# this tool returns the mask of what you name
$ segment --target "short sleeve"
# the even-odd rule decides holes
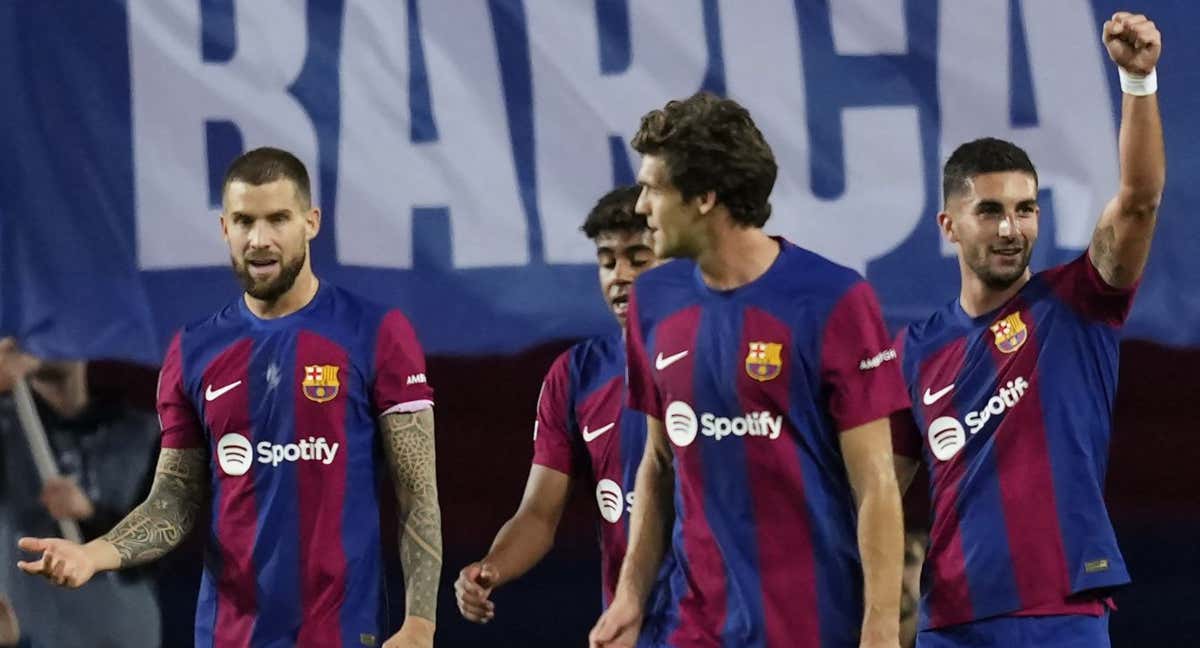
[[[1123,289],[1110,286],[1102,277],[1086,251],[1073,261],[1046,271],[1046,280],[1057,296],[1086,318],[1113,326],[1122,326],[1129,315],[1138,284]]]
[[[892,412],[889,418],[894,454],[920,461],[922,457],[922,445],[923,439],[915,420],[911,407],[907,407]],[[897,354],[896,362],[898,366],[903,367],[904,342],[907,329],[902,329],[893,342],[893,347]]]
[[[571,441],[570,358],[569,352],[565,352],[556,359],[544,379],[538,400],[534,430],[534,454],[532,462],[569,475],[574,474],[576,466],[574,446]]]
[[[826,324],[822,340],[821,361],[822,380],[828,395],[828,409],[839,431],[844,431],[875,420],[888,417],[892,412],[910,406],[895,350],[891,345],[874,292],[866,281],[860,281],[847,291],[833,309]]]
[[[630,290],[627,314],[627,380],[630,407],[660,420],[664,418],[661,398],[651,372],[649,358],[644,339],[644,325],[639,315],[636,285]]]
[[[194,406],[188,398],[183,379],[183,367],[181,351],[181,335],[177,333],[170,343],[159,374],[156,396],[156,405],[162,436],[162,447],[169,449],[191,449],[205,447],[204,433]]]
[[[424,354],[414,330],[405,316],[398,310],[391,310],[383,318],[377,333],[374,354],[374,380],[372,389],[375,411],[380,416],[397,412],[414,412],[433,406],[433,391],[427,380]]]

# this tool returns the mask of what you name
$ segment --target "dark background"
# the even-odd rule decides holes
[[[453,581],[460,567],[483,556],[496,531],[513,512],[521,496],[532,453],[531,435],[534,407],[543,374],[558,353],[571,343],[566,341],[541,346],[518,355],[464,358],[430,357],[428,375],[437,392],[438,473],[443,516],[445,562],[438,625],[437,646],[581,646],[600,609],[599,557],[596,538],[595,505],[589,488],[576,489],[551,554],[525,578],[496,591],[497,617],[487,626],[474,626],[459,617],[453,599]],[[1200,646],[1192,593],[1200,571],[1200,431],[1193,408],[1200,404],[1200,349],[1179,350],[1137,340],[1122,343],[1122,356],[1108,484],[1108,503],[1135,584],[1116,594],[1117,611],[1110,620],[1114,647]],[[159,579],[164,619],[164,646],[189,647],[199,568],[198,546],[195,540],[162,564]],[[154,387],[154,373],[101,364],[95,370],[98,385],[121,385],[148,406]],[[388,588],[393,625],[403,618],[403,593],[399,574],[393,563]],[[394,559],[394,540],[388,538],[385,553]]]

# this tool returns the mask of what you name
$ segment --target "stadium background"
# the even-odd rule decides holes
[[[1079,254],[1103,199],[1115,190],[1116,82],[1097,37],[1102,19],[1119,7],[1148,12],[1163,30],[1162,103],[1168,143],[1168,186],[1153,254],[1123,349],[1108,499],[1136,583],[1117,597],[1114,646],[1187,646],[1200,641],[1189,596],[1200,573],[1200,483],[1194,407],[1200,354],[1200,222],[1189,207],[1200,201],[1194,177],[1200,170],[1200,53],[1186,28],[1200,20],[1200,7],[1188,2],[859,0],[610,2],[237,2],[233,1],[38,3],[0,2],[0,79],[11,94],[0,113],[0,330],[43,356],[107,359],[93,367],[96,380],[145,405],[153,391],[154,371],[114,362],[156,364],[171,330],[236,295],[215,225],[221,169],[242,149],[269,143],[295,149],[313,170],[326,223],[312,251],[318,275],[406,309],[431,353],[429,375],[438,393],[438,440],[446,551],[438,645],[575,645],[597,613],[599,588],[591,493],[578,491],[553,554],[527,578],[497,593],[498,620],[478,629],[457,618],[450,585],[459,566],[478,557],[517,502],[528,466],[530,422],[541,374],[570,341],[611,327],[596,290],[586,242],[575,230],[596,195],[631,178],[635,161],[624,144],[643,111],[700,88],[733,94],[755,110],[782,162],[772,227],[868,274],[894,327],[943,303],[957,291],[955,261],[940,249],[932,219],[939,198],[937,163],[956,142],[981,134],[1003,134],[1030,148],[1042,174],[1043,228],[1035,263],[1039,269]],[[165,564],[161,572],[167,646],[189,645],[196,565],[194,545]]]

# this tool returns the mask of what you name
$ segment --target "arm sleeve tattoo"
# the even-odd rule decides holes
[[[133,567],[156,560],[181,543],[194,527],[206,493],[206,455],[204,449],[173,449],[163,448],[160,454],[153,483],[148,497],[102,538],[115,547],[120,556],[122,568]]]
[[[436,480],[434,421],[432,408],[412,413],[394,413],[383,417],[384,449],[392,474],[399,507],[400,557],[405,579],[407,614],[436,621],[436,606],[442,560],[441,519]]]

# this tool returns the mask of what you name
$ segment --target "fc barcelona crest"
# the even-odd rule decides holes
[[[302,386],[304,394],[308,399],[320,403],[329,401],[336,397],[339,391],[338,371],[339,367],[331,365],[314,365],[305,367],[305,376]]]
[[[1025,342],[1028,336],[1028,329],[1022,320],[1018,311],[991,325],[990,330],[995,334],[995,345],[1002,352],[1007,354],[1017,351]]]
[[[779,375],[782,369],[782,344],[767,342],[750,342],[748,354],[745,363],[746,372],[752,378],[760,382],[772,380]]]

